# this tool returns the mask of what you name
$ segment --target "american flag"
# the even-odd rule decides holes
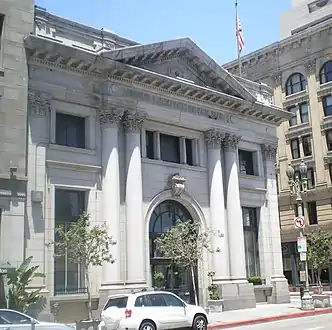
[[[243,50],[244,46],[244,40],[242,26],[238,15],[237,17],[237,24],[236,28],[237,28],[236,34],[237,38],[238,48],[239,53]]]

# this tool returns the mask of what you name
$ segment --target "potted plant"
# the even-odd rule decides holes
[[[153,276],[154,280],[154,285],[155,283],[154,289],[157,290],[164,290],[165,288],[166,287],[162,284],[164,284],[164,280],[165,278],[163,273],[161,272],[155,272]]]
[[[213,281],[213,277],[216,273],[214,271],[210,271],[208,274],[209,277],[211,282],[209,286],[208,285],[209,298],[207,303],[209,312],[214,313],[221,313],[223,310],[223,300],[220,294],[219,293],[219,289],[218,285],[214,284]]]
[[[67,229],[61,225],[56,229],[57,239],[49,244],[54,244],[55,250],[55,257],[58,258],[66,255],[69,261],[77,263],[81,265],[84,271],[87,291],[88,304],[87,305],[89,318],[85,320],[76,321],[76,327],[78,330],[83,328],[96,327],[100,324],[100,320],[94,319],[92,313],[92,302],[90,282],[89,269],[92,266],[102,266],[104,262],[112,263],[116,262],[111,253],[111,247],[116,244],[112,237],[108,234],[109,230],[106,224],[99,226],[90,226],[90,217],[88,213],[83,213],[76,222],[71,223],[70,227]]]
[[[252,276],[248,278],[248,282],[253,284],[254,285],[263,285],[263,279],[259,276]]]
[[[202,231],[198,224],[190,220],[183,222],[178,220],[171,230],[156,239],[155,241],[157,248],[164,258],[169,259],[172,264],[185,270],[190,270],[193,286],[195,304],[198,305],[198,298],[196,284],[195,274],[194,270],[197,265],[197,262],[203,260],[204,252],[205,251],[212,253],[221,251],[217,247],[214,251],[211,246],[211,235],[218,235],[218,237],[223,237],[223,234],[218,231],[214,232],[208,230]]]

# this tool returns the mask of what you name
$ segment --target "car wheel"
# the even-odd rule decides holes
[[[196,316],[193,322],[193,324],[192,329],[195,330],[206,330],[207,328],[207,323],[206,319],[202,316]]]
[[[143,321],[140,326],[139,329],[140,330],[156,330],[156,327],[154,323],[150,321]]]

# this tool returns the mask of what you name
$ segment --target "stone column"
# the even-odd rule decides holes
[[[217,231],[225,235],[222,238],[217,235],[213,236],[212,240],[213,250],[220,249],[220,253],[213,253],[213,271],[215,271],[214,282],[218,283],[222,281],[229,280],[229,275],[228,240],[228,236],[225,218],[225,210],[223,182],[223,172],[221,162],[221,147],[223,135],[221,132],[215,129],[211,129],[205,132],[204,136],[208,149],[208,165],[209,185],[210,193],[209,191],[211,226],[213,231]]]
[[[125,194],[126,210],[126,223],[127,259],[127,277],[126,279],[128,284],[139,284],[146,283],[145,276],[145,271],[144,223],[142,205],[143,200],[142,183],[141,155],[140,150],[140,134],[146,114],[138,111],[134,112],[127,111],[124,115],[123,122],[126,134],[126,190]]]
[[[122,283],[121,272],[121,265],[120,258],[121,254],[120,233],[120,192],[119,169],[118,135],[118,125],[123,115],[123,111],[109,105],[103,108],[100,113],[100,122],[102,130],[102,219],[109,227],[109,235],[113,236],[117,243],[113,248],[113,253],[116,260],[113,264],[109,263],[105,263],[102,268],[102,286],[106,286],[118,284]]]
[[[267,247],[269,237],[270,239],[270,263],[272,267],[270,271],[271,277],[271,283],[273,288],[272,295],[269,302],[274,303],[286,303],[290,302],[289,290],[287,281],[283,273],[283,267],[280,232],[280,224],[278,208],[278,198],[277,191],[275,167],[277,147],[269,145],[261,145],[264,164],[266,187],[267,192],[266,194],[265,211],[266,209],[265,217],[260,224],[264,226],[264,240],[268,241],[264,243]]]
[[[237,145],[241,138],[233,134],[226,134],[224,141],[225,159],[226,184],[227,194],[227,215],[228,219],[227,222],[229,239],[230,259],[230,270],[231,280],[235,281],[246,282],[246,275],[245,252],[243,226],[242,211],[240,199],[239,180],[238,176],[237,153]]]

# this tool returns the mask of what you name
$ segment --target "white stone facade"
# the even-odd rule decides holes
[[[219,285],[226,304],[231,308],[252,307],[255,303],[252,285],[247,282],[244,233],[241,206],[258,209],[258,240],[261,275],[273,289],[271,302],[284,302],[289,300],[287,283],[283,275],[275,174],[276,127],[290,115],[271,103],[271,88],[235,77],[219,66],[189,39],[182,39],[144,46],[130,44],[108,48],[85,49],[68,45],[68,41],[54,33],[48,38],[42,24],[50,24],[54,30],[61,20],[63,29],[71,29],[69,22],[49,14],[48,22],[37,25],[36,35],[27,37],[25,41],[29,55],[29,105],[28,212],[29,237],[27,237],[26,255],[33,255],[36,262],[47,275],[38,285],[42,286],[50,304],[59,303],[57,319],[65,321],[85,316],[86,294],[55,295],[53,248],[46,245],[54,238],[56,189],[86,191],[86,209],[93,223],[107,223],[118,244],[112,249],[117,262],[91,269],[93,296],[102,302],[107,294],[151,287],[152,277],[150,264],[149,223],[154,210],[164,201],[171,200],[179,202],[202,227],[221,231],[225,236],[213,238],[212,244],[221,249],[220,253],[209,256],[199,263],[198,274],[200,300],[203,305],[207,301],[208,271],[215,271],[215,283]],[[57,112],[85,118],[84,148],[71,147],[57,144]],[[179,138],[179,163],[164,161],[160,140],[165,134]],[[249,151],[253,155],[255,175],[240,174],[238,149]],[[153,160],[147,153],[146,131],[153,132]],[[40,201],[36,196],[40,191],[43,197]],[[66,311],[70,303],[70,316]],[[39,19],[43,12],[37,12]],[[191,150],[190,156],[185,152]]]

